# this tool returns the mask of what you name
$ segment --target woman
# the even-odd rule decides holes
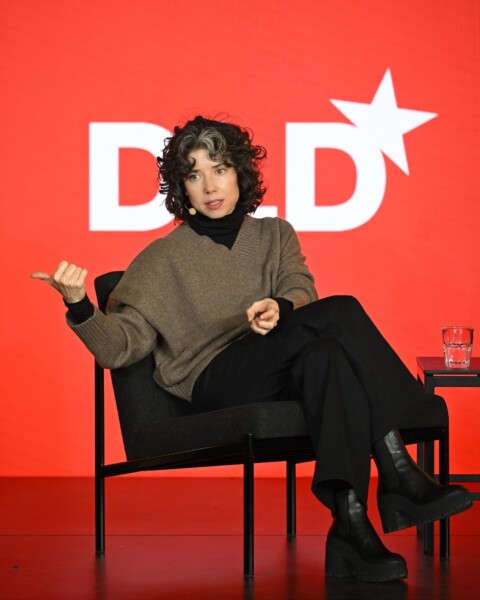
[[[160,386],[205,411],[248,402],[274,401],[283,397],[296,398],[303,406],[317,460],[312,486],[313,494],[332,511],[334,521],[327,536],[326,573],[333,576],[352,576],[369,581],[397,580],[407,576],[406,560],[386,549],[369,521],[366,510],[371,453],[379,471],[378,501],[384,531],[392,531],[460,512],[473,504],[469,492],[460,486],[440,486],[427,476],[410,458],[395,427],[412,402],[423,400],[423,391],[354,298],[343,296],[319,300],[293,228],[280,218],[255,219],[249,216],[262,201],[265,191],[259,166],[266,153],[263,147],[253,145],[249,132],[233,124],[198,117],[177,128],[166,142],[162,157],[158,159],[160,188],[166,195],[166,207],[181,224],[169,235],[153,242],[133,261],[110,298],[106,316],[89,301],[84,286],[86,270],[62,260],[54,275],[34,273],[61,293],[68,307],[67,322],[105,368],[127,366],[153,351],[156,365],[153,377]]]

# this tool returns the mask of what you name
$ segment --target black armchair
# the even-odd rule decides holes
[[[191,404],[164,391],[152,380],[153,359],[151,355],[128,367],[112,370],[111,375],[127,461],[105,465],[104,420],[104,370],[95,362],[95,494],[96,516],[96,553],[105,553],[105,478],[138,471],[176,469],[180,468],[242,464],[244,469],[244,574],[247,579],[254,576],[254,463],[286,461],[287,525],[287,536],[296,536],[295,475],[296,464],[314,459],[313,453],[301,407],[297,402],[285,401],[251,404],[203,413],[197,412]],[[440,440],[440,479],[448,482],[448,414],[444,400],[437,396],[426,397],[425,405],[407,415],[406,422],[401,424],[401,431],[406,443],[425,443],[426,457],[425,465],[433,470],[433,440]],[[95,280],[99,308],[104,311],[109,296],[124,272],[118,271],[104,274]],[[447,557],[449,553],[448,520],[444,520],[441,530],[441,555]],[[425,548],[430,554],[433,550],[433,528],[425,528]]]

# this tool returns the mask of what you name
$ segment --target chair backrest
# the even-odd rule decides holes
[[[154,362],[152,353],[138,362],[127,367],[111,370],[111,376],[124,445],[127,458],[131,458],[137,456],[136,447],[143,429],[153,423],[198,413],[190,403],[167,392],[157,385],[153,379]],[[105,312],[109,296],[122,277],[124,271],[115,271],[101,275],[94,280],[99,309]]]

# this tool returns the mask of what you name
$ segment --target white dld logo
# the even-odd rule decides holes
[[[397,108],[391,73],[388,69],[370,104],[335,100],[330,101],[353,123],[286,123],[286,216],[297,231],[343,231],[357,228],[371,219],[382,204],[386,186],[385,154],[405,173],[409,173],[403,138],[404,134],[437,116],[435,113]],[[133,206],[120,206],[119,201],[119,148],[138,148],[156,155],[163,146],[163,140],[172,134],[167,129],[151,123],[90,123],[90,230],[95,231],[143,231],[157,229],[169,223],[173,217],[165,210],[159,210],[159,204],[163,199],[158,194],[149,202]],[[350,156],[356,168],[356,184],[352,196],[341,204],[326,206],[315,206],[315,149],[334,149],[343,151]],[[269,206],[257,209],[256,216],[276,216],[277,208]]]

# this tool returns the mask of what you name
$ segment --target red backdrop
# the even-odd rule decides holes
[[[156,173],[152,153],[162,150],[161,132],[200,112],[212,116],[223,113],[255,130],[255,139],[270,151],[264,174],[269,188],[266,205],[295,224],[321,296],[345,292],[358,297],[413,372],[416,356],[441,354],[440,326],[455,323],[480,327],[478,159],[479,110],[478,79],[480,5],[477,0],[378,0],[212,1],[205,3],[194,1],[0,0],[2,218],[1,222],[2,322],[2,357],[0,439],[0,475],[85,475],[93,473],[93,360],[64,323],[62,300],[43,283],[29,279],[31,270],[52,270],[62,258],[88,267],[90,295],[95,274],[125,267],[148,242],[172,229],[164,215],[152,230],[106,231],[88,215],[104,211],[104,222],[114,222],[115,207],[105,206],[112,198],[120,207],[137,206],[125,221],[138,230],[142,211],[155,195]],[[450,408],[452,435],[451,461],[453,471],[478,471],[480,456],[477,440],[480,406],[478,390],[451,390],[445,393]],[[105,148],[105,123],[118,123],[120,150]],[[115,420],[107,432],[111,459],[123,456]],[[126,140],[126,123],[146,123],[145,133],[135,124],[137,142]],[[263,467],[262,473],[276,473],[272,467]],[[145,138],[152,133],[157,149]]]

